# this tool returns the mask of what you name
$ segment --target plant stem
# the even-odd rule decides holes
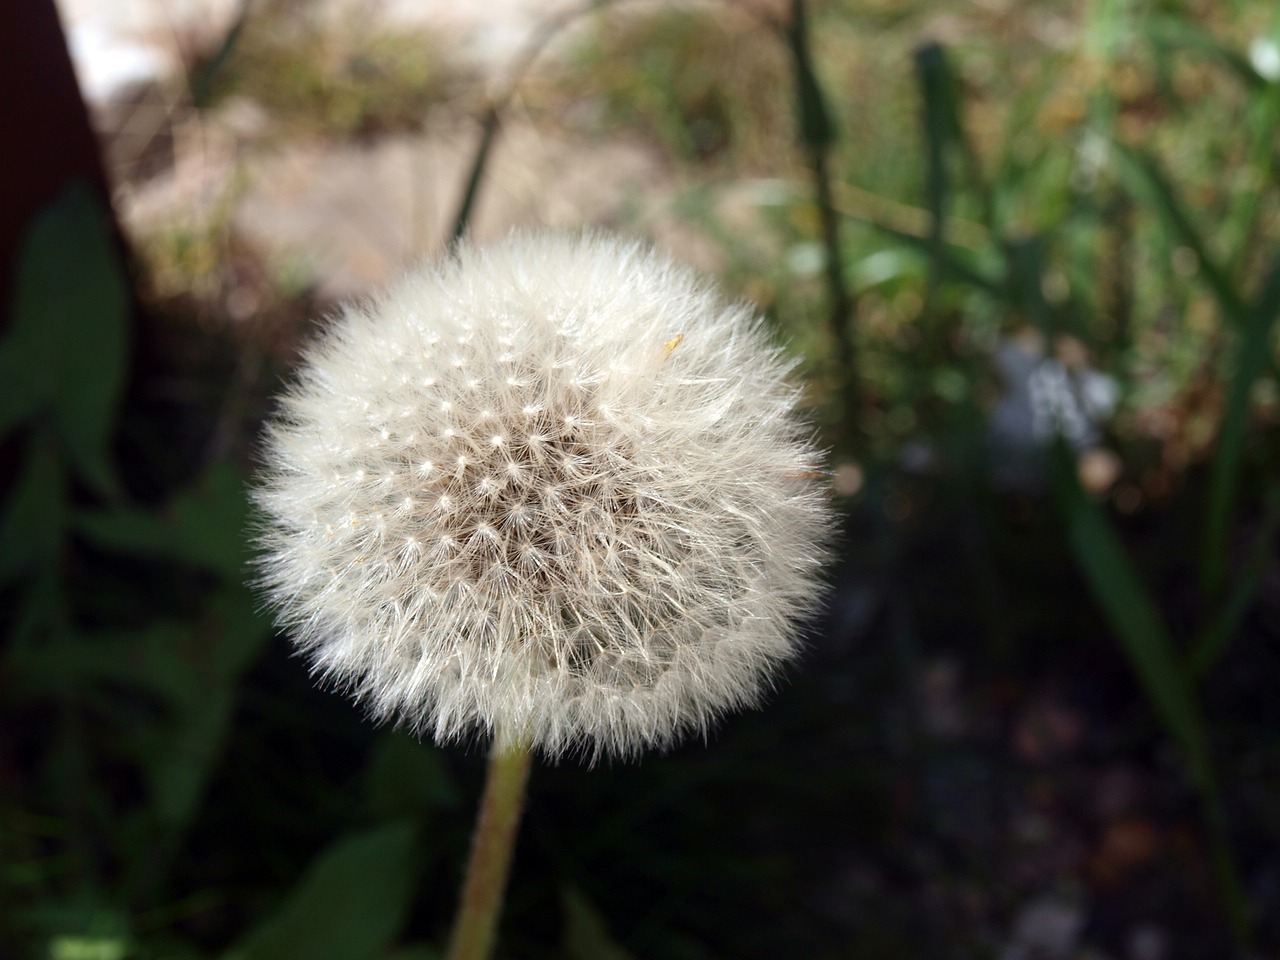
[[[485,960],[489,957],[507,883],[517,830],[521,815],[531,756],[528,744],[524,741],[505,742],[499,737],[492,748],[486,782],[473,838],[470,858],[449,947],[448,960]]]
[[[829,328],[833,343],[843,403],[841,422],[846,425],[857,423],[860,406],[859,366],[853,331],[855,304],[844,278],[845,257],[840,235],[840,219],[834,203],[828,156],[836,139],[834,125],[814,67],[809,41],[805,0],[792,0],[790,21],[785,25],[785,36],[791,56],[797,97],[798,131],[811,177],[821,226],[829,304]]]
[[[1243,955],[1248,955],[1253,949],[1253,922],[1248,899],[1230,840],[1230,832],[1222,797],[1222,790],[1218,785],[1215,772],[1206,762],[1202,769],[1193,769],[1192,773],[1206,823],[1208,844],[1214,873],[1219,887],[1218,894],[1227,917],[1232,935]]]
[[[454,219],[450,242],[456,245],[465,235],[469,226],[479,189],[499,127],[499,105],[491,104],[486,110],[482,123],[481,137],[471,164],[462,199]]]

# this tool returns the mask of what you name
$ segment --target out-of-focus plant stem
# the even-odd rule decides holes
[[[481,135],[468,170],[467,179],[450,234],[450,242],[455,244],[465,236],[471,220],[481,184],[499,128],[501,116],[514,97],[526,73],[548,44],[559,32],[580,17],[609,5],[616,0],[589,0],[585,4],[564,11],[547,19],[537,30],[516,60],[515,64],[504,83],[488,97],[481,123]]]
[[[847,429],[855,421],[860,401],[858,361],[853,333],[854,321],[854,304],[843,275],[845,259],[840,236],[839,215],[835,207],[829,167],[830,150],[835,140],[833,125],[815,72],[809,43],[805,0],[792,0],[791,13],[786,32],[795,77],[800,137],[811,176],[820,219],[825,258],[825,272],[829,302],[829,325],[837,362],[844,409],[842,418]]]
[[[496,135],[499,124],[499,104],[491,103],[487,108],[483,118],[481,136],[470,166],[467,180],[451,232],[450,243],[457,244],[463,237],[468,229],[483,176]]]

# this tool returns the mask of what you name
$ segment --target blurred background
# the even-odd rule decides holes
[[[244,582],[251,553],[246,495],[262,418],[320,318],[466,233],[481,241],[521,225],[601,226],[644,236],[720,278],[730,294],[753,302],[799,355],[844,527],[826,610],[808,626],[808,650],[762,711],[727,718],[709,740],[628,765],[535,767],[498,956],[516,958],[942,958],[1162,960],[1280,957],[1280,398],[1275,325],[1280,309],[1280,12],[1267,0],[772,0],[452,3],[433,0],[27,0],[0,13],[3,127],[0,389],[0,957],[53,959],[425,960],[441,955],[484,773],[482,747],[440,749],[368,723],[344,697],[317,689]]]

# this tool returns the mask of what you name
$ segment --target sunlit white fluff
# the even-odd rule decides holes
[[[830,519],[808,430],[795,411],[799,396],[786,360],[748,307],[728,305],[691,272],[636,243],[598,236],[529,234],[483,249],[464,247],[443,263],[414,272],[371,301],[349,307],[308,355],[272,426],[257,500],[265,515],[260,576],[285,623],[320,674],[350,689],[380,718],[397,719],[446,741],[480,730],[530,742],[547,754],[626,755],[706,727],[719,713],[753,702],[796,648],[795,620],[813,604]]]

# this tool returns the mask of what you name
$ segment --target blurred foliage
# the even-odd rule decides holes
[[[559,70],[555,99],[569,102],[569,112],[587,136],[604,136],[628,129],[648,138],[677,162],[708,164],[743,171],[776,170],[780,158],[774,152],[778,135],[790,122],[789,69],[784,51],[756,19],[733,6],[668,7],[655,12],[623,8],[600,13],[591,34]]]
[[[242,14],[220,47],[197,61],[190,70],[190,85],[198,107],[210,107],[236,96],[263,106],[286,132],[337,137],[365,136],[421,129],[430,109],[456,96],[461,72],[439,41],[432,34],[394,31],[353,10],[343,15],[303,0],[270,0],[265,3],[244,5]]]
[[[715,739],[625,767],[536,769],[499,954],[514,957],[965,957],[994,955],[1040,899],[1079,907],[1081,952],[1126,958],[1135,932],[1155,927],[1171,960],[1280,951],[1280,745],[1280,562],[1280,398],[1275,327],[1280,308],[1280,19],[1270,4],[1120,3],[941,6],[927,1],[812,2],[802,71],[785,4],[606,10],[538,95],[589,137],[628,131],[659,146],[681,173],[682,190],[667,213],[716,249],[727,284],[761,304],[804,358],[848,519],[833,595],[806,662],[765,711],[731,719]],[[15,311],[0,346],[0,457],[13,470],[0,495],[0,955],[27,958],[437,957],[453,904],[482,766],[478,751],[442,751],[366,724],[344,699],[314,690],[247,588],[245,468],[265,389],[290,344],[255,347],[191,323],[151,348],[129,324],[127,286],[101,208],[74,189],[35,222],[17,270]],[[318,22],[303,6],[259,7],[192,78],[202,96],[258,98],[291,131],[347,136],[410,128],[452,89],[433,55]],[[1008,348],[1079,396],[1094,373],[1110,377],[1118,403],[1087,443],[1030,435],[1021,461],[992,438],[996,411],[1018,391],[998,365]],[[247,271],[242,255],[197,237],[148,288],[168,312],[195,312],[205,291],[180,291],[182,276]],[[804,148],[823,142],[839,244],[825,238]],[[832,249],[853,301],[845,330],[832,330]],[[806,134],[804,103],[822,102],[831,139]],[[850,337],[856,372],[835,361],[838,335]]]

